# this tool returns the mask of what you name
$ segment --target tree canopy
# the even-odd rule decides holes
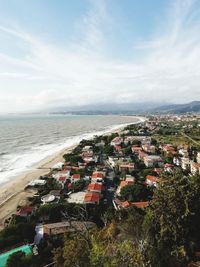
[[[199,231],[200,217],[200,181],[199,177],[183,177],[181,173],[177,173],[171,178],[164,178],[155,192],[149,208],[148,209],[143,226],[144,231],[147,244],[147,253],[150,260],[154,266],[163,267],[186,266],[187,262],[196,250],[200,248],[200,235]]]

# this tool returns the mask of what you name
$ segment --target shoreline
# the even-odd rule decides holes
[[[25,191],[24,189],[28,183],[32,180],[39,178],[41,176],[49,174],[50,168],[59,162],[64,162],[63,155],[70,152],[77,146],[79,142],[78,142],[68,147],[66,147],[59,151],[45,158],[32,166],[33,167],[29,170],[16,176],[11,180],[2,184],[0,188],[0,229],[4,227],[4,220],[16,211],[18,205],[24,205],[26,202],[26,198],[34,194],[34,191]],[[108,135],[115,132],[119,132],[124,129],[127,125],[143,123],[147,118],[134,116],[134,118],[139,120],[136,122],[128,123],[114,126],[109,129],[104,131],[98,131],[96,135],[101,135],[102,132],[102,135]],[[95,133],[90,137],[91,139],[95,134]]]

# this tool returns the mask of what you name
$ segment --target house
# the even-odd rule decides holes
[[[125,181],[132,182],[134,183],[135,181],[135,177],[134,177],[130,175],[126,175],[125,180]]]
[[[184,148],[180,149],[179,148],[178,152],[180,155],[187,158],[188,156],[188,150],[186,149],[182,149]]]
[[[92,182],[96,183],[97,182],[103,182],[105,176],[104,172],[96,171],[94,172],[93,173],[91,178]]]
[[[69,233],[74,232],[82,232],[92,228],[96,226],[94,223],[86,221],[63,221],[65,222],[60,222],[48,224],[44,224],[43,227],[43,234],[47,236],[51,236],[56,235],[63,234],[67,232]]]
[[[94,148],[91,146],[86,146],[82,148],[82,152],[85,152],[90,151]]]
[[[123,201],[125,202],[121,202],[121,206],[124,208],[129,208],[131,206],[131,202],[127,201]]]
[[[70,170],[68,169],[63,170],[58,172],[55,174],[53,174],[53,177],[57,180],[59,180],[59,177],[63,177],[68,178],[70,177],[70,173],[71,167],[70,165]]]
[[[118,157],[113,157],[109,156],[108,159],[109,164],[114,168],[115,167],[117,162],[119,159]]]
[[[23,206],[25,207],[21,207],[16,213],[16,215],[17,215],[21,217],[26,217],[32,214],[34,208],[31,206]]]
[[[179,157],[173,157],[173,162],[176,166],[180,166],[181,164],[181,158]]]
[[[173,171],[174,165],[172,164],[167,163],[165,164],[164,165],[164,171],[169,173],[173,173]]]
[[[155,151],[156,147],[153,145],[148,144],[144,144],[143,146],[142,144],[142,148],[145,152],[149,153],[153,153],[151,154],[155,153]]]
[[[119,170],[122,171],[127,171],[132,172],[134,170],[135,166],[135,164],[133,163],[126,162],[119,165]]]
[[[187,156],[187,158],[183,157],[181,159],[181,166],[183,170],[188,170],[190,167],[190,160]]]
[[[144,157],[144,163],[146,167],[152,167],[158,165],[158,167],[162,167],[163,165],[163,160],[160,156],[154,155],[148,155]]]
[[[150,145],[151,143],[151,137],[145,136],[146,137],[142,137],[141,140],[141,145],[146,145],[144,144]]]
[[[62,169],[64,165],[64,163],[63,162],[59,162],[57,163],[52,167],[51,168],[51,169],[62,170]]]
[[[132,146],[132,148],[131,149],[133,153],[137,154],[142,151],[142,148],[139,146]]]
[[[134,136],[126,136],[124,139],[124,143],[125,145],[132,144],[133,140],[134,140]]]
[[[122,201],[120,205],[121,207],[126,209],[132,206],[134,206],[138,208],[142,208],[140,209],[146,208],[149,204],[149,202],[147,201],[141,202],[143,201],[139,202],[134,202],[124,201],[123,203]]]
[[[144,209],[142,208],[146,208],[149,204],[149,202],[147,201],[143,201],[145,202],[132,202],[131,204],[136,207],[139,208]]]
[[[38,179],[34,180],[33,180],[27,185],[31,187],[37,186],[35,187],[40,186],[44,186],[46,184],[46,180]]]
[[[102,188],[103,190],[103,185],[98,183],[92,183],[94,184],[89,184],[87,189],[89,193],[90,192],[97,193],[101,194]]]
[[[85,204],[99,204],[100,200],[100,195],[99,193],[89,192],[85,194],[84,201]]]
[[[159,177],[148,175],[146,177],[145,184],[149,186],[153,186],[156,187],[159,185],[157,184],[159,179],[157,178]]]
[[[200,152],[197,152],[197,158],[196,156],[197,163],[200,163]]]
[[[144,159],[147,155],[145,152],[141,151],[138,152],[138,157],[140,160],[144,160]]]
[[[94,153],[93,150],[87,150],[89,151],[84,151],[81,153],[81,157],[84,158],[89,157],[93,157]]]
[[[111,142],[111,144],[110,142],[111,146],[121,145],[122,141],[123,143],[123,138],[119,137],[115,137]]]
[[[98,157],[96,156],[92,156],[94,157],[83,157],[83,161],[87,164],[92,162],[96,163],[98,161]]]
[[[57,179],[60,185],[61,184],[63,187],[67,179],[65,176],[61,176]]]
[[[166,156],[173,156],[177,154],[177,152],[176,152],[174,147],[170,144],[165,144],[167,145],[163,145],[162,148],[162,149]]]
[[[77,173],[78,174],[73,174],[71,177],[71,182],[76,182],[80,180],[81,179],[81,175]]]
[[[121,145],[114,145],[114,147],[115,151],[119,153],[122,152],[123,149],[122,149]]]
[[[158,173],[156,174],[159,175],[162,173],[163,169],[161,168],[154,168],[154,172]]]
[[[200,174],[200,163],[196,163],[192,161],[191,162],[190,166],[190,170],[192,174],[193,175]]]
[[[120,195],[121,189],[126,186],[129,185],[133,185],[134,183],[134,181],[128,181],[124,180],[126,181],[121,181],[120,184],[117,189],[116,192],[117,195]]]

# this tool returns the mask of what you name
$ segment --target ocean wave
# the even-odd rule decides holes
[[[7,160],[0,162],[0,184],[10,180],[11,178],[16,176],[33,168],[35,164],[37,164],[46,158],[59,152],[66,148],[66,149],[77,144],[84,139],[91,139],[97,135],[102,135],[126,126],[131,124],[140,122],[141,120],[136,121],[138,122],[132,122],[114,125],[113,126],[103,127],[99,131],[92,130],[94,131],[88,131],[78,135],[74,135],[64,138],[57,143],[51,143],[51,142],[35,144],[31,147],[25,149],[19,153],[14,153],[6,154],[6,152],[2,152],[1,155]]]

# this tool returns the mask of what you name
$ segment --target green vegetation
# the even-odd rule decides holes
[[[137,184],[137,183],[133,185],[127,185],[121,189],[120,193],[122,201],[123,200],[127,200],[133,202],[142,201],[146,201],[150,199],[152,195],[152,190],[146,186],[142,184]]]
[[[31,223],[19,223],[15,225],[10,225],[0,232],[0,241],[1,239],[0,246],[0,250],[6,249],[6,248],[16,244],[19,243],[26,241],[32,243],[35,235],[35,225]]]
[[[65,220],[90,221],[96,223],[97,228],[79,232],[73,232],[62,235],[45,236],[38,245],[38,256],[26,255],[22,252],[18,252],[10,256],[6,267],[19,266],[42,267],[53,262],[55,266],[60,267],[76,266],[87,267],[187,267],[190,262],[196,259],[194,254],[200,250],[200,236],[199,232],[200,218],[200,176],[192,176],[189,166],[184,169],[181,164],[175,165],[173,159],[173,154],[181,160],[183,156],[179,155],[179,146],[187,148],[186,157],[188,151],[188,161],[198,162],[197,153],[199,149],[197,141],[200,133],[197,121],[192,117],[184,121],[168,117],[152,116],[147,123],[127,126],[122,133],[113,133],[109,135],[97,136],[91,140],[82,140],[78,146],[70,153],[63,156],[67,164],[72,168],[65,184],[64,185],[52,177],[58,171],[53,171],[45,178],[48,183],[37,188],[37,194],[28,200],[34,208],[33,214],[26,217],[14,215],[7,221],[7,226],[0,234],[0,249],[4,249],[22,242],[32,242],[35,234],[34,228],[37,223],[53,223]],[[99,203],[82,204],[68,203],[68,191],[87,193],[87,186],[92,181],[91,176],[94,171],[105,172],[105,177]],[[155,155],[160,155],[164,163],[169,163],[173,166],[155,168],[153,167],[146,168],[142,155],[138,155],[137,149],[132,153],[132,146],[139,146],[141,151],[151,155],[153,150],[147,149],[150,143],[155,146]],[[52,190],[57,190],[61,197],[56,199],[57,203],[41,205],[41,196],[48,194]],[[127,173],[135,178],[134,184],[123,187],[120,192],[120,196],[116,195],[116,190],[122,180],[127,180]],[[135,202],[148,201],[149,206],[145,208],[137,208],[133,205],[127,208],[122,206],[123,201]],[[144,183],[147,175],[155,176],[159,179],[158,188],[149,187]],[[97,161],[84,162],[83,149],[87,150],[87,145]],[[123,138],[130,137],[117,146],[111,145],[111,141],[118,136]],[[128,170],[128,167],[120,168],[121,164],[134,163],[134,169]],[[75,182],[72,178],[73,174],[80,174],[80,180]],[[173,153],[165,146],[160,145],[173,144]],[[113,162],[109,157],[114,156]],[[112,205],[113,201],[117,206]]]
[[[80,235],[78,234],[73,236],[71,235],[66,235],[63,248],[60,248],[54,251],[54,259],[57,263],[56,266],[59,267],[64,266],[68,267],[73,266],[94,267],[105,266],[120,266],[129,267],[133,266],[138,267],[144,266],[144,258],[141,252],[134,243],[130,240],[120,240],[120,229],[118,226],[118,224],[113,222],[109,226],[99,230],[92,234],[87,232],[87,233]]]
[[[26,255],[23,251],[19,251],[15,253],[14,253],[11,255],[9,257],[7,261],[6,267],[25,267],[30,266],[34,267],[34,265],[33,265],[35,261],[32,255],[33,254]]]
[[[198,230],[200,222],[200,211],[199,213],[200,197],[199,193],[200,187],[200,177],[183,177],[180,173],[176,173],[171,179],[164,179],[157,190],[155,191],[153,199],[147,212],[143,226],[145,234],[147,254],[149,259],[153,266],[164,267],[187,266],[188,261],[194,256],[195,250],[200,248],[200,235]]]

